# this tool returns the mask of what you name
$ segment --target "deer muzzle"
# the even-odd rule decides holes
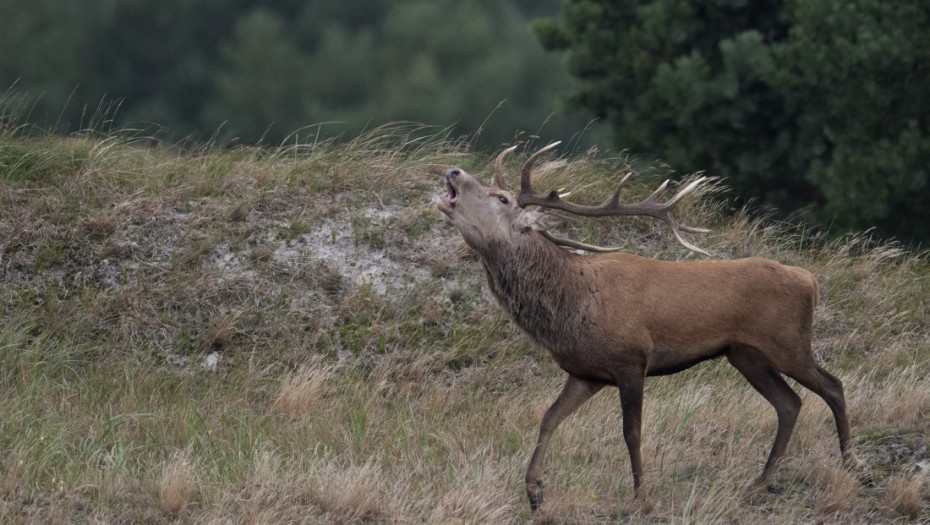
[[[453,183],[461,173],[461,170],[454,168],[446,171],[445,179],[448,195],[440,197],[440,208],[446,207],[450,208],[454,208],[454,203],[458,200],[459,194]]]

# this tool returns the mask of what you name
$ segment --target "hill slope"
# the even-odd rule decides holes
[[[480,265],[434,207],[442,168],[452,165],[482,173],[491,159],[423,130],[392,126],[341,145],[326,143],[271,150],[180,150],[116,135],[57,138],[0,133],[0,516],[3,522],[50,521],[351,521],[508,522],[530,519],[521,480],[541,415],[555,397],[564,377],[549,357],[517,332],[487,294]],[[616,395],[602,393],[558,429],[550,449],[546,477],[551,488],[539,517],[553,521],[716,522],[877,522],[927,518],[930,396],[930,300],[927,259],[859,236],[832,242],[692,199],[681,206],[686,222],[714,228],[697,243],[722,257],[759,255],[810,269],[819,278],[822,299],[815,323],[815,350],[844,382],[859,453],[869,464],[876,484],[864,488],[840,467],[832,418],[824,402],[800,388],[805,403],[774,493],[750,502],[745,489],[761,470],[775,427],[774,411],[723,361],[708,362],[679,375],[647,381],[643,452],[655,507],[651,511],[634,502]],[[688,257],[656,223],[613,220],[572,223],[570,236],[665,259]],[[578,200],[595,202],[608,193],[619,161],[585,153],[541,164],[541,185],[570,186]],[[648,183],[631,187],[629,199],[649,194]]]

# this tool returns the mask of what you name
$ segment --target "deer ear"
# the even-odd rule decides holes
[[[549,213],[545,213],[537,211],[524,211],[520,216],[518,221],[521,230],[525,231],[531,229],[539,231],[546,231],[558,227],[566,221],[563,217]]]

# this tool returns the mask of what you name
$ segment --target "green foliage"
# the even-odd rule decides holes
[[[88,156],[89,144],[78,141],[69,141],[65,142],[55,139],[49,139],[42,141],[12,139],[3,136],[0,140],[0,180],[28,183],[59,177],[70,177],[82,169]]]
[[[569,88],[571,82],[535,44],[520,13],[510,6],[486,2],[433,2],[410,0],[382,9],[382,17],[348,18],[347,13],[329,12],[321,16],[304,16],[296,27],[262,8],[237,22],[232,43],[223,49],[218,86],[219,97],[214,100],[206,128],[228,119],[234,129],[254,141],[256,131],[268,131],[272,139],[280,140],[290,131],[318,122],[340,122],[353,132],[371,124],[398,120],[459,125],[460,129],[483,134],[488,143],[496,144],[510,139],[515,130],[536,130],[555,109],[557,93]],[[575,131],[581,127],[582,121],[574,120]],[[493,125],[482,128],[489,116]],[[228,118],[231,113],[242,118]]]
[[[0,18],[6,22],[0,38],[0,88],[12,87],[33,97],[34,109],[29,120],[55,125],[63,132],[95,126],[91,116],[103,112],[119,126],[161,126],[171,138],[187,136],[199,141],[211,138],[278,144],[300,129],[302,136],[352,136],[387,122],[412,121],[445,127],[456,125],[459,134],[474,135],[481,144],[495,147],[520,132],[533,133],[543,127],[546,134],[564,139],[582,131],[588,121],[579,113],[568,115],[559,107],[558,96],[571,89],[573,80],[558,65],[558,58],[547,55],[534,40],[528,18],[556,10],[555,2],[442,0],[292,2],[281,0],[200,0],[168,3],[148,0],[129,2],[91,1],[68,7],[49,1],[0,0]],[[97,107],[102,101],[119,101],[119,112]]]
[[[585,83],[570,100],[611,123],[617,146],[661,158],[682,172],[702,170],[725,178],[743,198],[755,198],[788,212],[811,204],[821,219],[844,228],[878,228],[880,233],[918,240],[930,238],[930,213],[923,204],[930,198],[927,168],[930,164],[930,58],[929,5],[919,2],[883,2],[876,0],[837,2],[831,0],[746,2],[738,0],[689,1],[583,0],[564,3],[560,18],[537,21],[536,34],[549,50],[568,50],[568,70]]]
[[[823,3],[793,2],[783,16],[792,25],[788,39],[772,51],[776,62],[782,66],[769,72],[770,83],[782,94],[787,107],[797,112],[799,153],[806,166],[806,177],[820,188],[827,200],[825,210],[845,227],[878,226],[883,232],[930,240],[930,214],[925,207],[930,197],[930,101],[925,94],[930,92],[930,5],[918,2],[887,3],[876,0],[861,0],[853,4],[834,6]]]
[[[305,114],[307,108],[302,107],[303,98],[302,93],[310,78],[311,72],[294,39],[285,34],[282,21],[272,12],[259,7],[236,22],[231,41],[221,47],[221,57],[226,66],[216,76],[215,83],[218,95],[208,106],[213,119],[220,122],[231,117],[229,110],[234,110],[233,127],[261,132],[273,122],[278,129],[293,130],[301,127],[299,116]]]

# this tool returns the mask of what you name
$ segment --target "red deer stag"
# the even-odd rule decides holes
[[[503,175],[503,158],[516,147],[505,150],[497,157],[492,186],[459,169],[449,169],[444,176],[448,195],[439,198],[438,208],[448,216],[469,246],[481,256],[491,291],[516,324],[547,351],[568,375],[561,393],[545,414],[525,478],[527,496],[534,511],[543,500],[541,476],[546,449],[554,430],[573,411],[607,385],[617,386],[620,395],[623,433],[630,457],[635,492],[639,495],[643,477],[640,443],[644,380],[648,376],[674,374],[707,359],[724,356],[775,409],[778,423],[774,443],[756,486],[768,486],[787,447],[802,401],[781,375],[789,376],[824,399],[834,415],[843,461],[849,468],[861,465],[852,448],[842,382],[819,366],[811,350],[812,315],[818,298],[818,284],[811,272],[760,258],[680,262],[664,262],[624,253],[577,254],[562,247],[598,252],[614,251],[550,235],[549,231],[564,219],[547,211],[558,210],[581,216],[640,215],[665,220],[677,240],[691,250],[707,254],[684,240],[679,232],[707,232],[679,224],[670,209],[705,180],[697,179],[667,202],[657,202],[665,184],[640,203],[620,204],[618,198],[625,179],[603,206],[585,206],[566,201],[556,192],[536,193],[531,186],[531,171],[535,160],[558,141],[532,154],[522,168],[520,193],[511,193]]]

